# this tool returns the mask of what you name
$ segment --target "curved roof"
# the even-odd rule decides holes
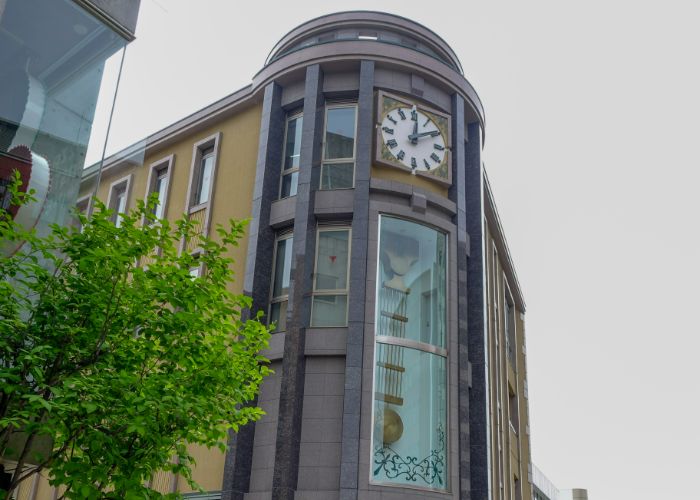
[[[282,56],[309,46],[333,42],[368,40],[411,48],[435,58],[464,75],[461,64],[453,49],[437,34],[421,24],[401,16],[382,12],[368,11],[345,11],[318,17],[303,23],[290,31],[273,47],[265,62],[266,66]]]

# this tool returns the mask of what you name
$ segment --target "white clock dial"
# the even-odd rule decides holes
[[[441,165],[446,153],[446,141],[438,127],[433,120],[415,107],[402,106],[389,111],[384,117],[381,124],[382,139],[388,151],[405,166],[415,171],[430,171]]]

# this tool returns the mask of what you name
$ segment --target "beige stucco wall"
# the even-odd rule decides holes
[[[255,104],[216,124],[192,133],[175,143],[146,155],[141,164],[133,164],[123,168],[113,168],[104,172],[98,191],[98,198],[107,203],[110,184],[130,174],[131,180],[128,198],[128,209],[136,206],[136,200],[145,198],[150,164],[174,154],[165,218],[171,221],[178,219],[184,213],[195,143],[217,133],[221,133],[211,208],[211,228],[220,223],[225,225],[230,218],[245,219],[250,217],[255,176],[261,115],[261,104]],[[221,489],[225,454],[217,449],[209,449],[199,446],[191,446],[190,451],[197,464],[193,472],[193,478],[206,491],[217,491]],[[46,473],[35,481],[32,477],[23,483],[18,496],[21,500],[52,500],[55,490],[47,484]],[[231,292],[238,293],[242,291],[248,237],[244,237],[232,252],[235,281],[231,287]],[[192,491],[184,480],[165,473],[159,473],[153,479],[153,486],[164,494],[174,487],[185,493]],[[81,197],[91,193],[91,186],[83,185],[80,192]],[[215,237],[215,232],[210,230],[210,236]]]
[[[530,462],[528,402],[526,396],[526,351],[522,348],[525,344],[524,313],[514,304],[516,365],[514,368],[508,358],[506,346],[505,313],[505,297],[509,287],[515,288],[516,284],[508,282],[503,266],[502,257],[496,249],[495,234],[485,220],[486,293],[488,340],[487,353],[489,364],[489,414],[491,457],[491,479],[493,500],[518,499],[532,499],[532,486],[529,479],[528,470]],[[518,424],[516,429],[512,428],[509,417],[510,405],[509,391],[513,391],[517,400]],[[516,478],[518,482],[517,488],[520,492],[520,497],[516,493]]]

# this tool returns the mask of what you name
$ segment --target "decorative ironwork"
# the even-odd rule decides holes
[[[428,485],[435,485],[444,486],[443,476],[445,468],[445,432],[441,425],[437,428],[439,448],[430,451],[430,455],[422,459],[410,456],[403,457],[386,444],[376,449],[374,455],[374,463],[377,467],[373,470],[376,477],[382,471],[388,479],[395,479],[400,478],[412,482],[423,481]]]

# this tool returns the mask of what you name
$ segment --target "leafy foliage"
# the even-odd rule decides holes
[[[231,220],[229,228],[217,227],[218,240],[202,238],[198,257],[179,251],[181,241],[199,237],[185,218],[173,223],[153,218],[154,199],[122,217],[118,228],[112,221],[113,213],[97,200],[92,217],[79,216],[83,230],[53,226],[50,236],[42,238],[17,226],[6,214],[0,211],[0,241],[27,241],[15,256],[0,256],[0,456],[14,455],[18,464],[13,473],[12,488],[32,472],[48,467],[53,485],[64,485],[66,498],[162,498],[145,485],[157,470],[179,473],[196,489],[190,473],[193,461],[187,450],[186,442],[225,449],[228,431],[260,417],[263,411],[249,404],[268,370],[266,360],[257,353],[268,345],[269,331],[257,318],[245,320],[250,298],[230,292],[232,277],[230,251],[244,234],[244,223]],[[49,454],[31,456],[40,440],[50,442]],[[14,190],[14,203],[29,203],[28,196]],[[11,450],[14,435],[26,438],[18,449]],[[203,269],[198,278],[189,273],[193,267]]]

